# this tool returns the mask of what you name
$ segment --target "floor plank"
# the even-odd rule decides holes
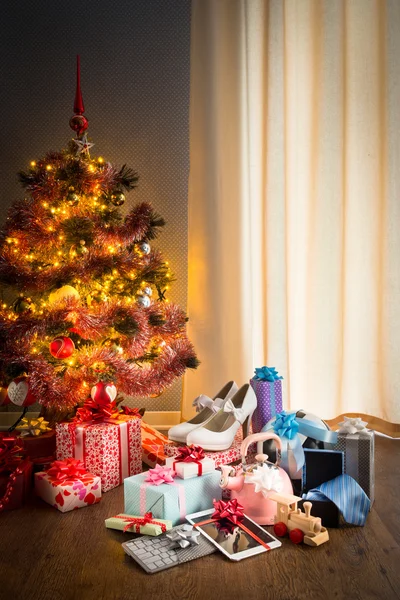
[[[376,443],[376,501],[364,528],[348,527],[338,530],[330,530],[330,542],[316,549],[284,542],[281,549],[236,563],[230,561],[218,553],[155,575],[148,575],[124,554],[120,543],[130,538],[126,533],[104,529],[104,518],[123,511],[123,487],[105,493],[99,505],[63,514],[35,498],[29,505],[17,511],[6,512],[0,515],[0,600],[130,600],[138,598],[153,600],[159,599],[209,600],[218,599],[307,600],[338,599],[367,600],[371,599],[394,600],[400,597],[400,441],[378,437]]]

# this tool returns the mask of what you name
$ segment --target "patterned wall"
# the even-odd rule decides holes
[[[187,230],[188,131],[190,39],[190,0],[131,0],[79,2],[75,0],[39,2],[7,2],[2,5],[1,66],[1,120],[2,142],[0,146],[0,221],[4,221],[6,211],[11,202],[23,194],[16,181],[16,172],[47,151],[61,149],[72,135],[67,123],[71,115],[75,90],[75,54],[81,54],[82,85],[86,114],[89,120],[89,135],[96,144],[95,151],[115,164],[127,163],[140,173],[140,187],[129,195],[128,206],[137,201],[151,201],[155,209],[164,216],[168,224],[154,244],[162,250],[177,278],[171,289],[170,300],[186,306]],[[158,398],[148,400],[144,403],[149,410],[180,410],[181,381]]]

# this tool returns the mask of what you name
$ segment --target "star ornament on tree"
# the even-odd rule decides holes
[[[92,143],[88,142],[87,138],[87,134],[84,134],[81,139],[76,139],[72,140],[78,145],[77,151],[77,155],[84,153],[87,153],[89,156],[89,151],[94,145],[94,143]]]
[[[266,464],[260,465],[250,473],[246,474],[245,483],[250,484],[254,484],[255,488],[255,493],[261,492],[266,498],[270,492],[273,491],[280,493],[283,488],[283,482],[278,469],[275,468]]]

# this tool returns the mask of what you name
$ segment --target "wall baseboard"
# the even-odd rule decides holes
[[[167,430],[171,427],[179,423],[181,418],[181,411],[147,411],[143,417],[143,421],[155,428],[159,430]],[[0,412],[0,430],[6,430],[15,422],[19,415],[19,412]],[[27,412],[26,417],[36,418],[40,414],[37,412]]]

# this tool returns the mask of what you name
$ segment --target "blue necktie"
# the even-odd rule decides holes
[[[322,484],[303,495],[303,500],[320,500],[324,501],[329,500],[333,502],[338,508],[346,522],[350,524],[364,526],[370,507],[370,501],[366,494],[356,481],[348,475],[344,474]]]

